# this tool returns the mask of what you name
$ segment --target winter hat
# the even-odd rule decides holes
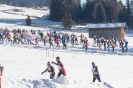
[[[60,57],[57,56],[56,59],[60,60]]]
[[[49,63],[48,61],[47,64],[51,65],[50,61]]]
[[[95,63],[93,62],[91,63],[95,65]]]

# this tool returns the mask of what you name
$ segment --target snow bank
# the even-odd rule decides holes
[[[68,78],[63,76],[63,77],[58,78],[54,79],[53,80],[53,81],[58,83],[61,84],[66,84],[64,85],[70,84]]]

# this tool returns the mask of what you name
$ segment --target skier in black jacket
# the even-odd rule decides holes
[[[100,83],[101,81],[100,76],[98,71],[98,67],[94,65],[96,64],[93,62],[92,63],[92,68],[93,78],[93,82],[95,82],[96,78]]]
[[[59,72],[57,76],[58,78],[62,75],[66,76],[66,72],[64,66],[60,60],[59,56],[58,58],[57,56],[56,59],[57,63],[53,62],[52,63],[58,66]]]
[[[49,61],[47,64],[47,66],[46,70],[41,73],[43,76],[43,72],[44,74],[47,70],[50,74],[50,79],[53,79],[55,76],[55,70],[53,66],[52,67]]]

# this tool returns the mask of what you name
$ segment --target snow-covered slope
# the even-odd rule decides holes
[[[127,40],[129,41],[129,52],[127,53],[123,53],[122,54],[121,49],[117,48],[114,54],[107,51],[98,51],[97,47],[93,47],[93,40],[89,38],[89,48],[88,52],[84,52],[84,50],[81,45],[77,45],[74,47],[69,46],[67,50],[65,50],[61,48],[55,48],[54,55],[53,53],[53,49],[48,49],[47,54],[46,56],[46,48],[48,47],[48,43],[45,47],[41,42],[40,44],[41,48],[34,48],[34,46],[30,45],[14,45],[0,42],[0,64],[5,67],[4,68],[2,79],[2,88],[133,88],[133,38],[132,33],[129,33],[125,35]],[[49,73],[46,73],[42,75],[40,73],[46,69],[46,63],[49,61],[55,61],[55,56],[60,56],[61,60],[65,66],[67,74],[67,75],[68,76],[59,78],[49,79]],[[21,29],[32,30],[30,29],[36,30],[40,29],[44,33],[48,32],[46,31],[55,30],[53,29],[46,28],[32,27],[22,26],[18,24],[4,23],[0,23],[0,27],[4,28],[6,27],[11,30],[14,29],[20,28]],[[91,62],[96,62],[94,63],[98,66],[102,83],[100,83],[96,81],[96,83],[91,83],[92,81]],[[0,12],[1,17],[0,18],[1,19],[21,19],[20,21],[24,20],[25,18],[26,17],[20,15],[16,15]],[[77,30],[65,31],[67,30],[57,30],[55,29],[58,32],[63,32],[71,34],[73,33],[77,35],[84,34],[88,38],[88,34],[86,30],[79,31]],[[56,71],[56,76],[58,72],[58,70],[57,66],[53,65],[54,66]],[[50,21],[45,21],[45,23],[52,24],[52,22]]]
[[[17,7],[6,5],[2,5],[1,3],[0,7],[0,11],[3,11],[16,14],[24,15],[28,15],[42,17],[44,15],[49,14],[49,10],[48,7],[40,8],[41,9],[37,8],[39,9],[35,8],[31,8],[21,7]],[[20,11],[14,11],[14,9],[18,9]]]
[[[18,46],[13,46],[0,44],[0,53],[1,59],[0,57],[0,62],[4,67],[2,87],[5,88],[133,88],[132,80],[133,76],[133,69],[132,65],[133,61],[133,56],[127,55],[103,54],[99,53],[95,54],[91,53],[82,53],[74,52],[72,53],[71,51],[67,52],[56,52],[55,50],[55,56],[60,56],[61,60],[64,64],[67,71],[67,77],[62,77],[58,79],[56,78],[52,80],[49,80],[49,74],[47,73],[41,76],[41,72],[46,69],[46,63],[49,61],[55,61],[55,57],[53,57],[53,52],[49,50],[49,57],[46,57],[46,50],[44,49],[34,49],[31,47],[25,47],[20,45]],[[91,63],[91,62],[95,62],[96,64],[99,68],[101,78],[103,82],[102,83],[98,83],[90,84],[92,82]],[[56,69],[56,75],[58,71],[58,70],[56,66],[54,65]]]

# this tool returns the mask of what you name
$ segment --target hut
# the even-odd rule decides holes
[[[87,24],[86,28],[87,27],[88,30],[89,28],[89,38],[93,38],[94,36],[94,35],[99,37],[103,37],[107,39],[110,38],[118,38],[116,39],[120,38],[124,39],[124,30],[127,26],[126,27],[126,23],[101,23],[97,24]]]

